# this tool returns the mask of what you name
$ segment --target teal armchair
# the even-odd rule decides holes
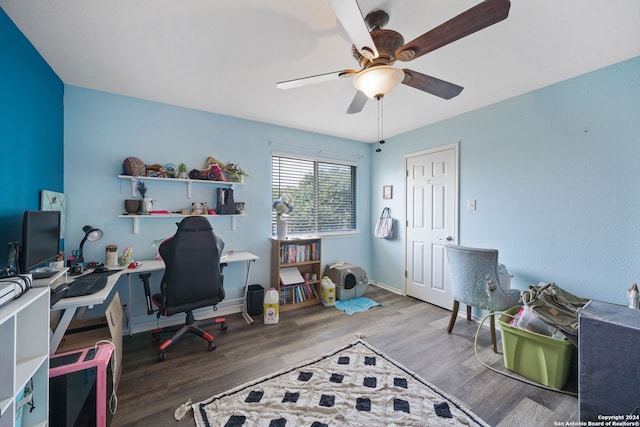
[[[460,302],[465,304],[467,309],[467,320],[471,320],[471,307],[476,307],[488,311],[492,314],[490,318],[491,338],[494,352],[497,352],[494,312],[506,310],[518,304],[520,297],[520,290],[504,289],[501,284],[500,275],[500,265],[498,261],[498,250],[473,248],[454,245],[446,245],[446,252],[451,274],[451,285],[454,301],[447,332],[451,333],[457,317]]]

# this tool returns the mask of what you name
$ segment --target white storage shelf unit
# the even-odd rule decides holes
[[[44,288],[33,288],[23,295],[0,308],[0,397],[0,427],[11,427],[15,426],[16,400],[28,381],[33,378],[35,408],[31,412],[29,406],[25,406],[23,411],[22,426],[47,426],[48,416],[49,388],[48,370],[49,366],[49,287]]]

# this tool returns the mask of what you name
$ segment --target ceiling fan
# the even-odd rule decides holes
[[[389,16],[386,11],[378,10],[370,12],[364,19],[356,0],[328,0],[342,25],[353,42],[352,53],[355,59],[359,62],[361,69],[357,71],[350,69],[280,82],[276,86],[281,89],[287,89],[334,80],[340,78],[353,77],[357,91],[346,113],[349,114],[361,112],[368,98],[379,100],[391,91],[400,83],[445,99],[450,99],[456,96],[464,89],[460,86],[413,70],[393,67],[394,63],[399,60],[405,62],[410,61],[507,18],[510,7],[510,0],[485,0],[471,8],[409,42],[405,43],[402,35],[396,31],[382,28],[389,22]]]

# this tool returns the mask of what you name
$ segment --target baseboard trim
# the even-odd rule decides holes
[[[390,286],[381,282],[373,281],[369,281],[369,285],[377,286],[378,287],[401,296],[406,296],[404,292],[396,288]]]
[[[184,316],[177,315],[170,317],[161,317],[159,320],[155,315],[151,315],[146,319],[133,323],[131,326],[131,331],[123,330],[123,335],[132,335],[138,333],[151,331],[155,329],[180,325],[184,324],[185,320]],[[211,310],[199,313],[195,312],[194,313],[196,320],[202,320],[217,317],[224,317],[233,314],[242,312],[242,304],[232,305],[221,308],[215,311]]]

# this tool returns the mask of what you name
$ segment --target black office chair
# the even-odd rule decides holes
[[[166,359],[166,350],[187,333],[192,333],[208,341],[208,350],[213,351],[216,347],[213,336],[200,328],[214,324],[220,324],[221,331],[226,331],[227,327],[225,318],[215,318],[198,321],[194,320],[193,309],[211,306],[216,310],[216,305],[224,299],[223,276],[220,260],[224,243],[221,237],[214,233],[208,219],[198,216],[190,216],[182,220],[178,225],[178,229],[174,236],[161,243],[159,252],[165,264],[165,272],[160,285],[162,293],[149,296],[148,274],[141,274],[148,303],[152,303],[158,308],[157,316],[170,316],[182,312],[186,313],[186,323],[173,336],[160,345],[158,358],[161,362]],[[159,342],[159,330],[153,330],[153,342]]]

